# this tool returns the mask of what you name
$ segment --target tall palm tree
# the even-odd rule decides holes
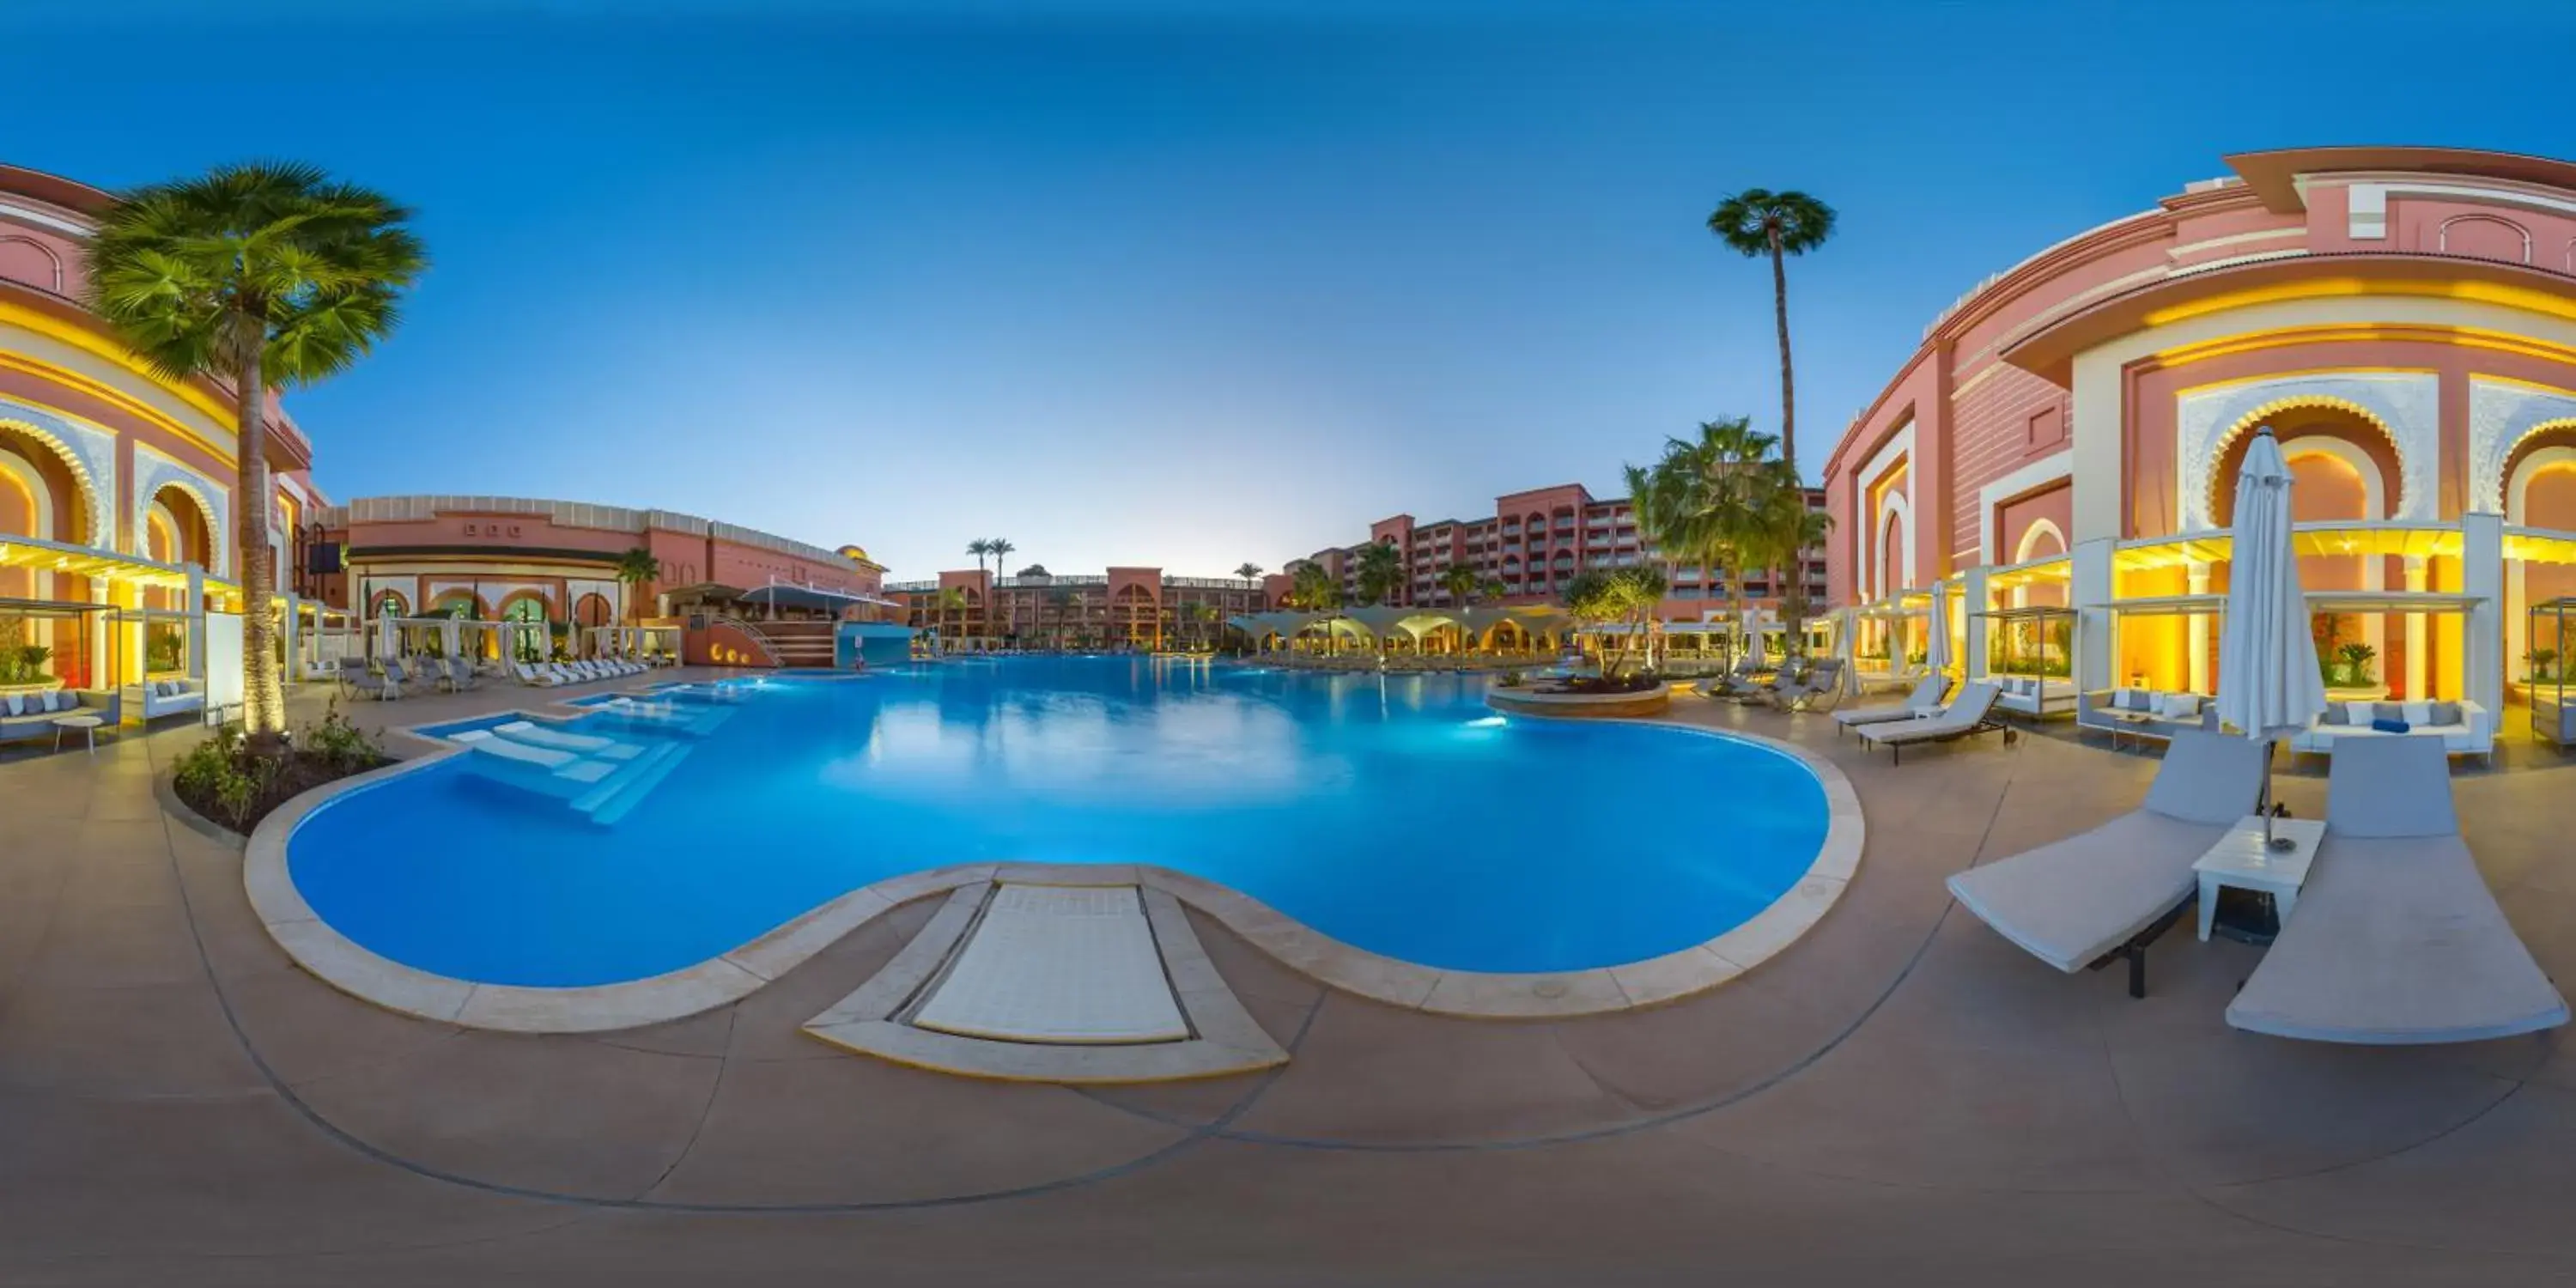
[[[1006,538],[993,538],[986,541],[987,551],[993,558],[993,567],[996,578],[1000,575],[1005,559],[1018,548]]]
[[[978,538],[970,541],[965,548],[967,553],[976,559],[978,571],[982,572],[985,567],[984,559],[993,552],[991,540]]]
[[[1833,234],[1836,216],[1829,204],[1797,190],[1773,191],[1749,188],[1721,202],[1708,218],[1708,226],[1726,245],[1749,257],[1768,254],[1773,270],[1776,332],[1780,358],[1782,394],[1781,450],[1792,485],[1799,481],[1794,417],[1794,386],[1786,292],[1785,257],[1820,248]],[[1795,572],[1781,595],[1792,639],[1802,640],[1805,605],[1804,559],[1792,557]]]
[[[1794,388],[1786,292],[1785,258],[1821,247],[1833,233],[1836,216],[1829,204],[1795,189],[1776,192],[1752,187],[1723,200],[1707,219],[1707,227],[1728,246],[1748,257],[1768,254],[1773,269],[1777,339],[1780,356],[1782,393],[1782,458],[1795,470]]]
[[[211,377],[229,382],[235,401],[237,474],[233,499],[235,540],[243,593],[245,726],[255,746],[271,752],[281,744],[285,718],[280,678],[271,664],[277,641],[271,606],[277,577],[269,529],[271,494],[266,458],[266,403],[272,391],[318,381],[346,369],[396,328],[399,298],[427,266],[425,249],[405,225],[412,213],[379,193],[334,180],[317,166],[267,162],[220,167],[198,177],[145,186],[122,195],[103,212],[89,248],[88,305],[147,363],[172,380]]]
[[[647,547],[634,547],[620,553],[616,561],[615,577],[628,588],[629,622],[641,621],[641,604],[638,596],[644,584],[658,581],[662,574],[661,563]]]
[[[1247,561],[1236,568],[1234,572],[1237,577],[1246,581],[1251,581],[1260,577],[1264,571],[1263,566]]]

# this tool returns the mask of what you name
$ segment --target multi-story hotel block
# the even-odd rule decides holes
[[[887,595],[904,605],[907,623],[951,641],[974,639],[1011,647],[1132,648],[1147,649],[1212,643],[1221,637],[1226,618],[1271,607],[1271,592],[1263,580],[1172,576],[1153,567],[1112,567],[1102,574],[997,576],[984,570],[943,571],[937,578],[886,585]]]
[[[1497,497],[1493,516],[1422,523],[1404,514],[1373,523],[1366,543],[1317,551],[1304,559],[1340,580],[1346,602],[1358,602],[1360,552],[1370,543],[1394,545],[1402,553],[1403,577],[1389,603],[1400,606],[1459,607],[1440,578],[1452,565],[1464,565],[1503,587],[1502,604],[1551,603],[1576,574],[1588,568],[1615,568],[1662,561],[1662,554],[1640,534],[1628,498],[1597,500],[1580,484],[1565,484]],[[1727,571],[1681,562],[1666,564],[1672,587],[1661,612],[1667,620],[1696,620],[1728,608]],[[1747,606],[1773,607],[1786,595],[1788,570],[1756,570],[1742,577]],[[1811,603],[1824,603],[1828,588],[1824,550],[1815,549],[1804,562],[1807,595]],[[1824,508],[1824,491],[1810,490],[1810,508]]]

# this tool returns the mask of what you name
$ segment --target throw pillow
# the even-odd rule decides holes
[[[49,710],[57,713],[71,711],[79,706],[78,697],[68,690],[56,690],[50,697]]]
[[[2170,714],[2173,718],[2186,720],[2196,718],[2200,713],[2201,701],[2199,695],[2184,693],[2173,695]]]
[[[2351,727],[2350,710],[2349,704],[2329,703],[2320,723],[2328,726]]]
[[[2394,719],[2375,719],[2370,726],[2378,732],[2390,734],[2406,734],[2410,727],[2405,721]]]
[[[2373,704],[2374,710],[2374,718],[2379,720],[2402,721],[2407,718],[2402,704],[2394,701],[2380,701]]]
[[[2431,704],[2431,718],[2428,723],[2443,726],[2460,726],[2466,723],[2464,712],[2460,703],[2452,701],[2438,701]]]
[[[23,714],[22,697],[16,694],[0,696],[0,712],[4,712],[7,717],[15,717]]]
[[[2422,726],[2437,723],[2433,717],[2432,704],[2428,702],[2407,702],[2402,704],[2402,719],[2411,726]]]
[[[2122,688],[2115,694],[2114,705],[2116,709],[2133,711],[2143,709],[2145,695],[2142,691],[2131,688]]]
[[[2358,726],[2368,726],[2379,718],[2375,703],[2367,701],[2355,701],[2347,704],[2349,715],[2349,723]]]

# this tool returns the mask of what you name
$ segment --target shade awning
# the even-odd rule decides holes
[[[742,592],[737,598],[742,602],[764,606],[833,611],[857,604],[892,607],[894,602],[881,597],[835,591],[804,585],[774,583],[763,587]]]
[[[50,619],[67,619],[90,613],[117,611],[115,605],[84,602],[0,597],[0,617]]]

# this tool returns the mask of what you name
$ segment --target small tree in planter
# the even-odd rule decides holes
[[[1602,680],[1605,688],[1620,687],[1632,650],[1640,651],[1668,585],[1660,569],[1643,565],[1612,570],[1586,570],[1567,583],[1564,593],[1568,613],[1587,624],[1624,626],[1616,646],[1602,649]]]

